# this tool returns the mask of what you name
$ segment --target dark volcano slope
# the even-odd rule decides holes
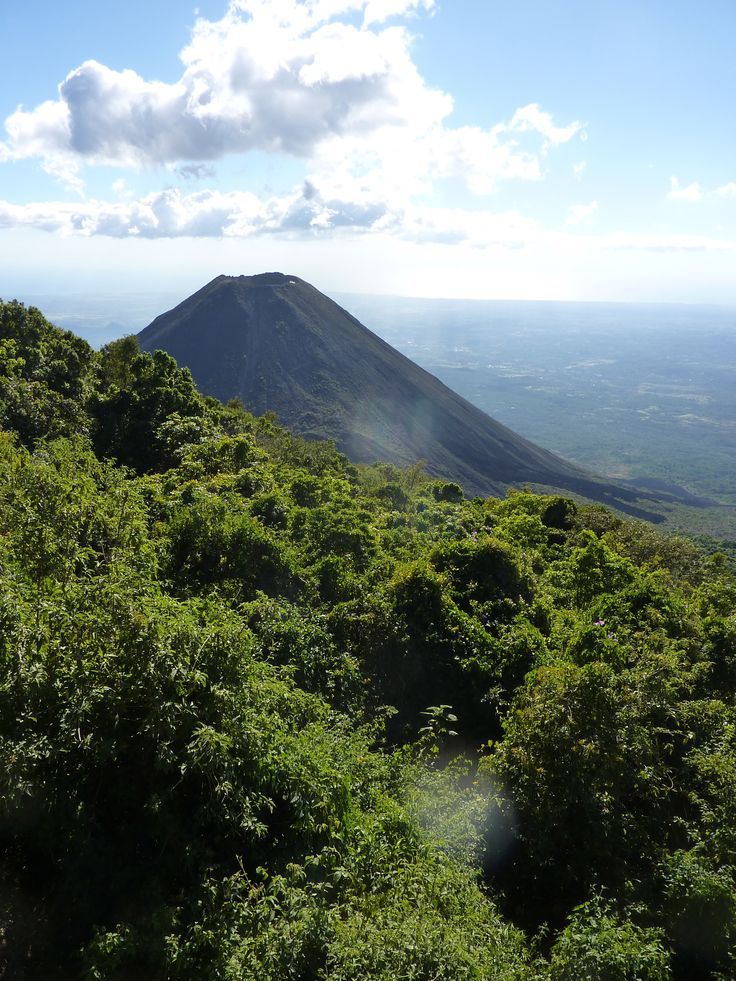
[[[137,337],[144,351],[165,350],[191,371],[201,391],[224,401],[237,396],[256,415],[272,410],[286,427],[307,438],[333,438],[339,449],[356,462],[388,461],[402,466],[424,459],[430,472],[457,480],[469,494],[502,494],[508,485],[535,484],[573,492],[657,521],[660,517],[640,509],[641,499],[654,495],[605,483],[525,439],[489,417],[372,333],[333,301],[301,279],[275,272],[252,276],[219,277],[145,328]]]

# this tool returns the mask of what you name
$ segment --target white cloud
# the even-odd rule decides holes
[[[176,83],[145,80],[133,70],[116,71],[91,59],[69,73],[59,87],[59,98],[29,110],[20,108],[6,120],[7,140],[2,154],[6,158],[40,157],[44,162],[61,157],[68,162],[129,166],[215,160],[229,154],[259,150],[308,157],[322,140],[338,135],[366,135],[383,126],[426,127],[439,124],[452,108],[451,97],[425,84],[410,56],[410,35],[402,25],[362,29],[345,20],[332,19],[338,14],[362,11],[369,24],[432,3],[401,0],[316,0],[312,2],[245,0],[233,4],[221,21],[197,20],[190,43],[180,55],[185,69]]]
[[[435,6],[435,0],[230,0],[229,8],[231,12],[243,12],[254,19],[263,18],[285,25],[295,25],[301,30],[308,29],[341,16],[363,13],[363,26],[384,22],[389,18],[403,16],[421,11],[432,11]]]
[[[694,182],[686,186],[681,186],[677,177],[672,176],[670,180],[670,190],[667,196],[670,200],[675,200],[691,202],[699,202],[702,198],[703,194],[699,182]]]
[[[554,254],[606,251],[662,252],[736,252],[736,241],[684,235],[578,234],[574,232],[548,230],[532,219],[512,210],[500,212],[407,204],[389,209],[381,199],[340,196],[339,188],[319,187],[308,181],[291,193],[264,201],[246,191],[202,191],[186,194],[174,187],[134,200],[31,203],[23,206],[0,201],[0,228],[27,227],[79,237],[101,236],[120,239],[220,238],[225,240],[281,237],[298,241],[349,234],[425,244],[461,244],[475,248],[513,250],[541,247]],[[594,203],[577,207],[592,215]]]
[[[435,5],[434,0],[369,0],[366,6],[363,24],[368,25],[374,23],[381,23],[392,17],[402,16],[408,13],[422,10],[431,11]]]
[[[516,140],[508,136],[511,123],[504,122],[486,130],[476,126],[452,127],[441,125],[377,129],[368,142],[356,137],[341,137],[325,141],[314,155],[309,178],[328,194],[360,200],[367,194],[384,201],[389,209],[399,209],[420,196],[426,199],[435,190],[438,183],[447,180],[461,180],[472,194],[481,196],[493,194],[501,183],[511,181],[539,181],[544,179],[543,162],[546,142],[522,148]]]
[[[202,189],[193,194],[170,188],[135,199],[125,180],[115,180],[113,201],[87,200],[13,205],[0,201],[0,227],[24,225],[70,235],[149,239],[192,237],[312,236],[380,234],[418,242],[464,242],[477,247],[496,246],[518,248],[544,234],[534,222],[512,210],[499,213],[431,207],[426,203],[442,181],[461,181],[473,195],[492,195],[503,181],[543,181],[550,152],[585,132],[579,121],[561,125],[536,102],[519,108],[508,119],[488,128],[449,125],[452,96],[426,83],[411,56],[411,34],[395,18],[434,10],[435,0],[231,0],[223,19],[197,19],[189,45],[180,53],[184,72],[175,83],[147,80],[132,70],[116,71],[96,61],[87,61],[69,74],[59,87],[59,97],[30,110],[20,108],[6,120],[7,142],[0,145],[0,161],[34,157],[70,189],[81,193],[83,166],[157,167],[194,187],[215,175],[213,163],[230,154],[285,154],[304,160],[304,180],[285,195],[259,197],[247,190]]]
[[[573,164],[573,173],[576,180],[581,181],[585,173],[588,165],[586,160],[582,160]]]
[[[488,130],[468,126],[453,129],[438,128],[415,140],[403,142],[399,160],[399,144],[386,145],[383,155],[383,168],[390,171],[395,167],[410,168],[414,175],[424,175],[430,182],[450,178],[460,178],[472,193],[482,195],[493,193],[500,182],[511,180],[541,180],[543,175],[538,154],[522,150],[514,143],[500,140],[498,127]]]
[[[556,146],[567,142],[577,135],[584,136],[583,124],[577,121],[562,127],[555,125],[551,115],[545,111],[537,104],[533,103],[517,110],[511,120],[506,126],[499,128],[499,132],[505,131],[512,132],[536,132],[544,137],[546,146]]]
[[[66,202],[52,202],[17,205],[0,201],[0,227],[25,226],[83,236],[103,235],[115,238],[247,237],[259,234],[287,233],[310,234],[325,228],[340,229],[369,230],[379,222],[393,220],[381,202],[325,199],[308,182],[304,187],[288,195],[263,201],[248,191],[221,192],[208,190],[187,194],[172,188],[150,194],[140,199],[111,202],[88,200],[74,204]],[[116,190],[124,191],[124,181]]]
[[[669,199],[697,202],[714,196],[724,198],[736,196],[736,181],[729,182],[712,190],[702,187],[699,182],[694,182],[686,186],[681,186],[677,178],[673,176],[670,180],[670,190],[668,194]]]
[[[365,196],[361,199],[341,196],[307,182],[290,194],[263,201],[248,192],[222,192],[204,191],[188,194],[173,188],[151,194],[134,201],[121,200],[113,203],[91,200],[76,203],[53,202],[18,205],[0,201],[0,228],[22,226],[83,236],[102,235],[114,238],[143,238],[214,237],[239,238],[278,234],[300,238],[342,233],[386,234],[409,241],[443,243],[462,242],[481,247],[494,246],[517,248],[536,240],[545,234],[533,220],[512,211],[498,214],[480,211],[408,205],[392,210],[381,201]]]
[[[573,206],[569,209],[569,213],[565,223],[568,225],[579,225],[590,221],[598,209],[598,201],[593,201],[587,204],[581,204]]]
[[[490,128],[448,126],[454,102],[450,95],[428,85],[411,57],[411,37],[406,27],[386,20],[433,9],[435,0],[232,0],[224,17],[217,21],[197,20],[190,43],[181,53],[184,70],[177,82],[148,81],[132,70],[116,71],[90,60],[70,72],[59,88],[59,97],[30,110],[20,108],[6,120],[7,142],[0,145],[0,159],[40,158],[44,167],[77,191],[81,190],[80,168],[87,164],[173,167],[183,177],[195,176],[194,169],[230,155],[259,151],[304,158],[311,171],[361,197],[367,188],[390,208],[397,201],[431,191],[434,181],[460,178],[473,194],[491,194],[502,180],[542,180],[542,161],[551,149],[583,133],[581,122],[560,125],[536,103],[519,108],[509,120]]]

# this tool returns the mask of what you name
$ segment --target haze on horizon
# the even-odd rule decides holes
[[[729,124],[735,73],[730,42],[736,27],[736,8],[726,0],[709,4],[707,18],[687,3],[571,0],[562,15],[541,0],[509,5],[471,0],[208,0],[186,10],[174,0],[103,7],[86,0],[24,6],[14,0],[0,6],[0,30],[5,41],[0,82],[0,296],[164,290],[187,295],[215,276],[277,269],[298,275],[325,291],[440,297],[736,303],[736,135]]]

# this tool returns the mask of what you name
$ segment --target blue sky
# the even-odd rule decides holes
[[[6,0],[0,5],[0,121],[0,294],[157,288],[190,291],[220,272],[249,273],[276,268],[300,275],[327,290],[502,298],[673,301],[736,304],[736,131],[734,124],[736,10],[732,0],[713,0],[699,9],[679,0],[550,3],[542,0],[241,0],[203,0],[196,6],[165,0],[116,4]]]

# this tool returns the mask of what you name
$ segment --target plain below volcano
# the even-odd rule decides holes
[[[469,495],[502,495],[507,487],[531,484],[574,493],[656,521],[662,517],[642,509],[642,501],[655,495],[607,483],[527,440],[488,416],[371,332],[336,303],[300,278],[273,272],[251,276],[220,276],[171,310],[159,316],[137,336],[143,351],[162,349],[189,368],[200,390],[223,401],[238,397],[255,415],[274,410],[281,424],[305,438],[334,440],[338,448],[355,462],[387,461],[404,467],[425,460],[428,472],[458,481]]]

